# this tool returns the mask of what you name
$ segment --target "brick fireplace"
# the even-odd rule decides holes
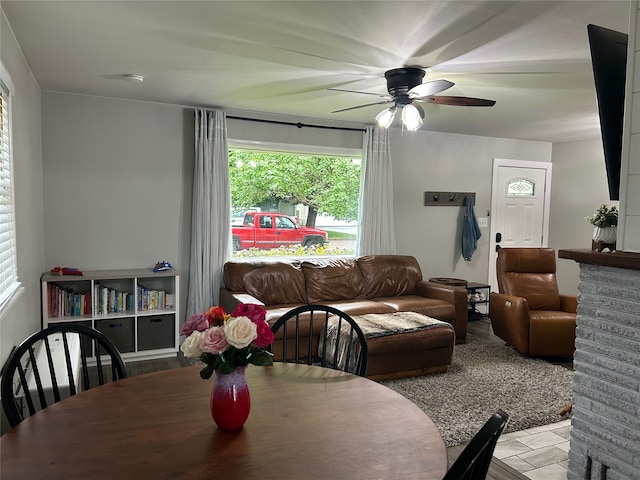
[[[580,263],[580,275],[576,339],[573,416],[569,455],[569,480],[611,480],[640,479],[640,254],[623,252],[601,253],[584,250],[560,250],[558,257],[572,259]]]

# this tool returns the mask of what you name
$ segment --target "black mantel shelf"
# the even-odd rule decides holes
[[[595,251],[588,249],[570,249],[566,250],[558,250],[558,258],[571,259],[580,263],[621,268],[635,270],[640,270],[640,253],[617,251],[605,253]]]

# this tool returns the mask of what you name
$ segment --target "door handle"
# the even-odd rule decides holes
[[[496,245],[496,246],[495,248],[496,252],[502,248],[500,245]]]
[[[495,239],[496,243],[497,243],[501,242],[502,238],[502,236],[500,232],[498,232],[496,233],[496,237]]]

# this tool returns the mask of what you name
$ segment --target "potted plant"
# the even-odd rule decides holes
[[[618,210],[616,206],[609,207],[603,203],[593,215],[584,218],[594,226],[593,241],[596,245],[592,245],[599,251],[606,247],[614,250],[615,246],[618,220]]]

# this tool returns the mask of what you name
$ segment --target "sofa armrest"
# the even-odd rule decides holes
[[[564,295],[560,294],[561,306],[561,311],[571,313],[577,313],[577,306],[578,302],[577,300],[577,296],[573,295]]]
[[[255,304],[259,305],[264,306],[265,304],[256,298],[249,294],[244,292],[231,292],[225,288],[221,288],[219,293],[220,299],[220,305],[224,308],[225,312],[230,313],[234,311],[240,303],[249,304]]]
[[[526,299],[521,297],[497,293],[490,293],[490,318],[494,334],[501,338],[514,347],[523,354],[527,354],[529,350],[529,308]]]
[[[416,294],[428,298],[436,299],[445,301],[454,305],[455,311],[455,319],[453,324],[456,334],[456,342],[464,342],[466,338],[468,320],[467,297],[467,290],[463,287],[449,285],[426,281],[421,281],[416,284]]]

